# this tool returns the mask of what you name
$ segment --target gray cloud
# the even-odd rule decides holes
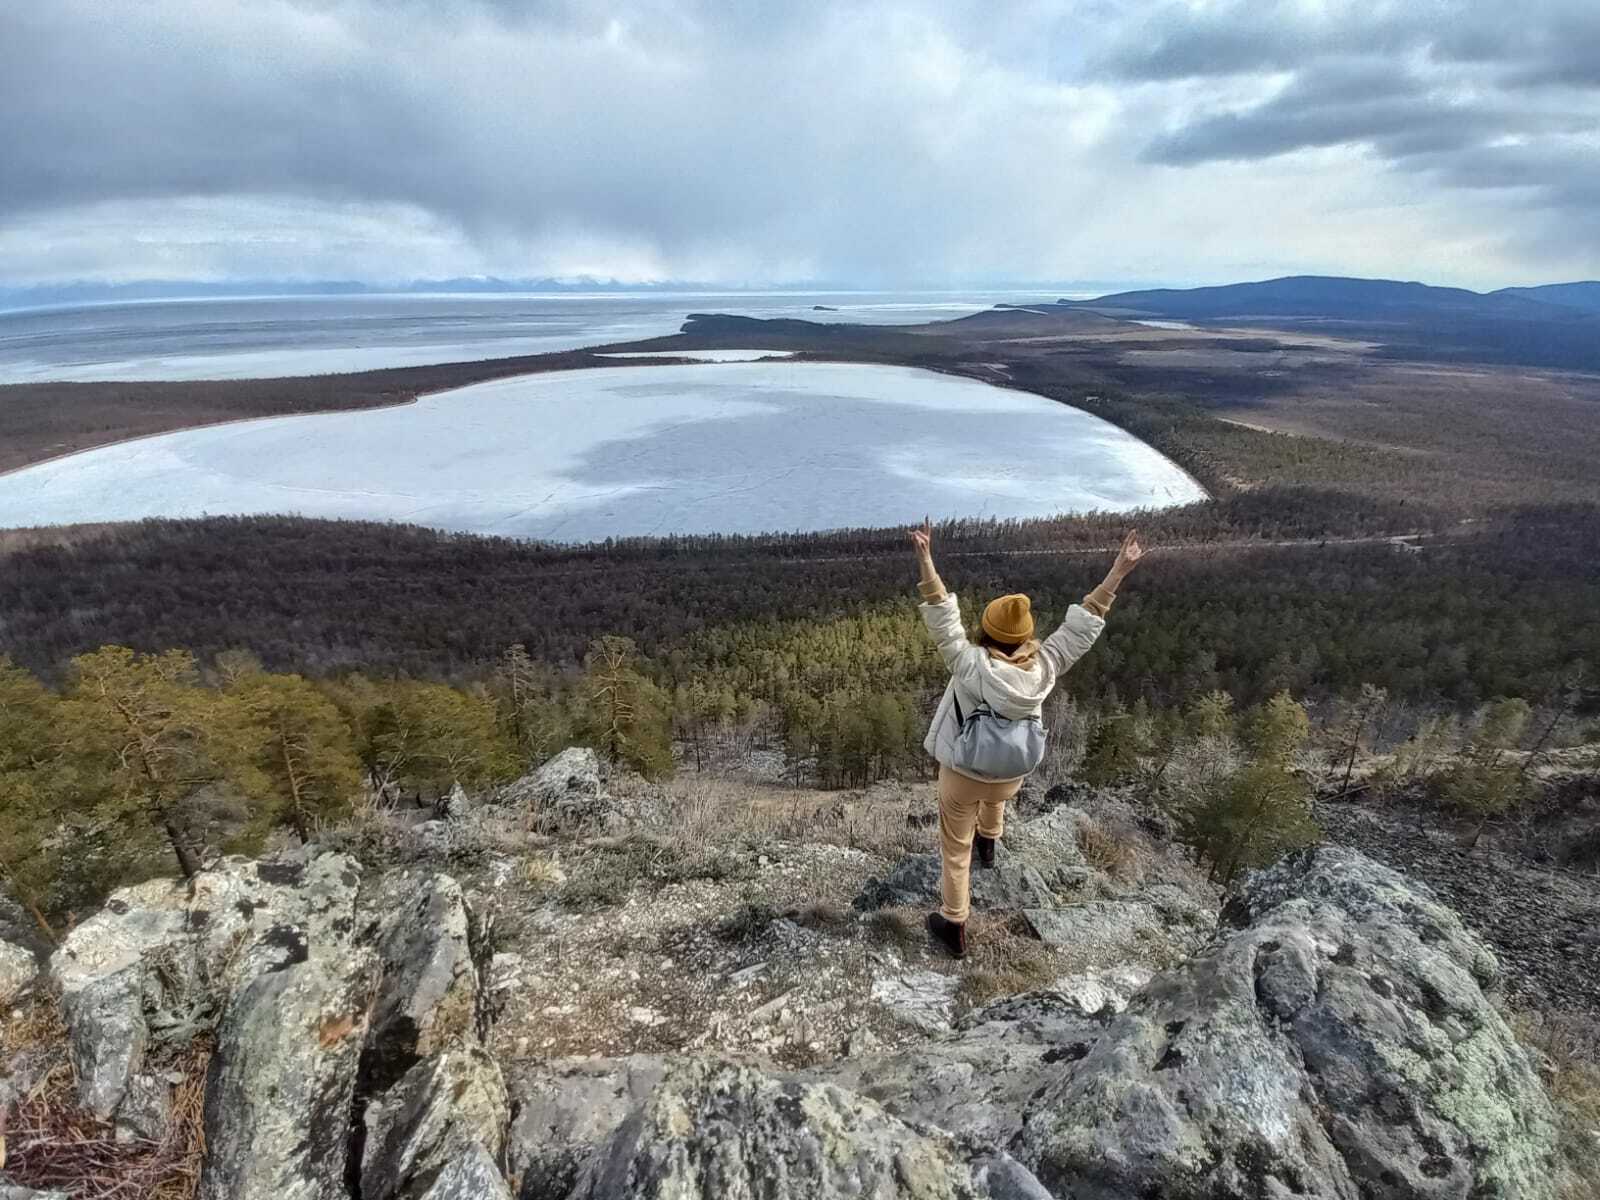
[[[818,277],[889,282],[987,278],[1201,278],[1298,269],[1374,271],[1427,240],[1439,248],[1435,276],[1465,282],[1529,277],[1561,264],[1547,226],[1575,229],[1562,273],[1600,273],[1600,234],[1571,205],[1592,194],[1599,16],[1589,0],[1532,0],[1505,14],[1463,3],[1162,5],[1106,0],[726,4],[716,0],[253,0],[150,0],[137,6],[57,0],[0,7],[0,281],[141,275],[407,278],[451,273],[565,274],[748,280]],[[1250,204],[1282,214],[1272,226],[1249,217]],[[1469,250],[1482,280],[1460,277]],[[1518,192],[1497,208],[1495,188]]]
[[[1509,243],[1552,245],[1549,227],[1564,227],[1578,254],[1591,253],[1599,236],[1588,212],[1600,142],[1600,7],[1587,0],[1557,0],[1512,6],[1436,0],[1370,5],[1305,5],[1289,0],[1194,7],[1178,4],[1159,9],[1132,33],[1119,37],[1096,65],[1109,76],[1143,84],[1188,84],[1241,78],[1278,81],[1276,86],[1238,101],[1199,105],[1146,142],[1141,153],[1146,162],[1185,167],[1224,162],[1267,170],[1266,161],[1298,152],[1350,148],[1417,188],[1514,191],[1517,211],[1504,211]]]

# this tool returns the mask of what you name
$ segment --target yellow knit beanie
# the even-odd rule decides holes
[[[1022,594],[1012,594],[995,599],[985,608],[981,623],[983,630],[998,642],[1010,644],[1021,644],[1033,636],[1034,626],[1029,597]]]

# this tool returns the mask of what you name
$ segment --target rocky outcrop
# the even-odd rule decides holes
[[[1172,883],[1123,884],[1091,865],[1081,850],[1082,831],[1093,819],[1077,808],[1059,805],[1028,820],[1013,820],[998,845],[993,869],[974,868],[970,876],[972,910],[979,912],[1022,912],[1034,934],[1046,943],[1071,948],[1086,960],[1108,963],[1123,959],[1156,965],[1193,951],[1209,937],[1215,925],[1215,911]],[[851,903],[859,912],[894,906],[930,908],[940,903],[940,858],[932,853],[904,856],[885,877],[870,879]]]
[[[608,1139],[580,1176],[570,1200],[666,1200],[670,1197],[761,1196],[773,1200],[838,1200],[862,1197],[904,1200],[984,1200],[993,1196],[1044,1200],[1048,1196],[1022,1166],[1001,1152],[972,1155],[955,1139],[935,1130],[919,1130],[889,1115],[874,1101],[831,1085],[778,1080],[745,1067],[713,1062],[691,1062],[674,1068]]]
[[[0,939],[0,1007],[8,1005],[33,983],[39,973],[40,962],[31,949]]]
[[[360,867],[343,855],[306,853],[273,863],[231,858],[187,881],[154,880],[115,892],[102,911],[72,931],[50,961],[70,1033],[80,1104],[102,1118],[114,1115],[153,1040],[183,1043],[214,1026],[226,998],[261,968],[257,952],[264,950],[269,960],[295,946],[348,946],[353,932],[353,912]]]
[[[940,860],[937,854],[906,855],[884,878],[870,880],[852,902],[857,911],[866,911],[899,906],[923,908],[936,907],[940,901]],[[982,912],[1052,906],[1056,901],[1047,883],[1031,865],[1007,863],[992,870],[974,870],[971,875],[971,903],[974,910]]]
[[[496,803],[513,806],[527,813],[536,827],[547,830],[579,827],[604,821],[611,801],[600,761],[594,750],[586,747],[570,747],[551,758],[535,771],[500,789],[495,798]]]
[[[364,1091],[385,1091],[420,1060],[452,1046],[478,1042],[488,1028],[486,977],[492,951],[482,917],[471,909],[459,884],[447,875],[433,875],[399,899],[378,930],[377,947],[380,975],[362,1066]]]
[[[353,1141],[363,1200],[412,1200],[509,1194],[498,1167],[510,1113],[501,1071],[483,1047],[493,1019],[489,975],[493,954],[492,922],[483,904],[473,904],[455,879],[442,874],[426,877],[391,899],[392,907],[374,932],[380,974],[360,1064],[355,1099]]]
[[[968,1014],[955,1029],[908,1052],[869,1055],[843,1060],[803,1073],[805,1079],[830,1082],[869,1097],[898,1119],[957,1133],[974,1144],[1005,1148],[1020,1130],[1025,1109],[1032,1096],[1083,1058],[1105,1030],[1109,1017],[1084,1008],[1077,996],[1047,990],[1009,997]]]
[[[378,1200],[480,1196],[509,1193],[497,1167],[509,1114],[503,1081],[481,1044],[492,1016],[484,980],[492,949],[489,920],[469,904],[457,882],[441,874],[398,888],[374,924],[356,920],[359,867],[350,858],[308,850],[276,861],[229,860],[183,884],[161,879],[117,892],[104,911],[73,932],[51,962],[61,989],[83,1104],[101,1117],[114,1117],[120,1135],[158,1140],[170,1115],[170,1086],[162,1073],[143,1070],[149,1051],[164,1042],[185,1046],[197,1033],[216,1032],[205,1096],[206,1156],[198,1195],[207,1200],[273,1200],[347,1197],[350,1177],[359,1176]]]
[[[1032,1102],[1013,1149],[1052,1191],[1081,1200],[1156,1194],[1176,1200],[1237,1196],[1380,1197],[1548,1197],[1553,1131],[1550,1105],[1521,1048],[1481,989],[1495,980],[1498,965],[1483,943],[1423,889],[1351,850],[1325,848],[1300,854],[1253,878],[1229,912],[1230,926],[1204,953],[1154,979],[1072,1070],[1048,1084]]]
[[[520,1180],[519,1200],[566,1200],[596,1149],[619,1127],[630,1111],[643,1104],[666,1073],[666,1061],[658,1055],[640,1055],[618,1060],[577,1060],[551,1063],[522,1072],[514,1084],[516,1114],[510,1129],[506,1154],[510,1177]]]
[[[279,958],[231,998],[219,1032],[206,1087],[205,1120],[207,1153],[199,1193],[201,1200],[283,1200],[286,1196],[318,1200],[343,1197],[348,1149],[347,1128],[374,973],[370,953],[313,952],[305,942],[285,942]]]
[[[487,1160],[502,1191],[508,1193],[495,1165],[503,1152],[509,1109],[505,1085],[498,1064],[479,1046],[445,1051],[414,1066],[390,1091],[367,1107],[365,1145],[360,1174],[362,1200],[415,1200],[424,1195],[451,1195],[436,1191],[440,1177],[453,1163]]]
[[[1536,1074],[1485,993],[1500,981],[1495,955],[1427,890],[1351,851],[1323,847],[1251,877],[1217,922],[1181,868],[1142,847],[1136,871],[1085,837],[1082,813],[1061,806],[1013,827],[997,869],[974,874],[997,905],[1023,913],[1042,936],[1085,953],[1038,956],[1073,968],[1048,986],[958,1015],[962,970],[879,936],[897,922],[838,914],[730,921],[692,942],[668,928],[677,969],[769,982],[747,993],[749,1019],[807,1026],[826,1004],[837,1019],[825,1035],[745,1043],[788,1069],[672,1055],[522,1065],[504,1078],[487,1045],[495,1011],[491,907],[448,876],[398,868],[363,889],[353,861],[309,850],[275,863],[229,860],[185,885],[160,882],[120,892],[109,909],[76,930],[50,964],[64,995],[80,1083],[125,1136],[157,1140],[172,1118],[166,1053],[204,1032],[215,1037],[205,1103],[204,1200],[469,1200],[619,1200],[710,1196],[995,1197],[1370,1200],[1543,1200],[1551,1191],[1553,1116]],[[938,860],[920,855],[876,884],[885,903],[931,904]],[[847,988],[817,990],[777,963],[780,946],[814,975],[842,953],[858,958]],[[727,1056],[730,1027],[709,1019],[659,1042]],[[539,1012],[520,1013],[511,1041],[527,1055]],[[517,977],[513,954],[500,957],[501,989]],[[845,1044],[843,1059],[801,1067]]]

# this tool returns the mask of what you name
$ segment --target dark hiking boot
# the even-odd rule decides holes
[[[937,910],[929,913],[926,923],[930,935],[947,949],[954,958],[963,959],[966,953],[965,924],[948,921]]]
[[[982,868],[991,868],[995,865],[996,845],[996,839],[979,834],[974,836],[973,857],[976,865]]]

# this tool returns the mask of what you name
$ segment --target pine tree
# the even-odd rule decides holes
[[[361,782],[361,765],[348,724],[332,700],[301,676],[248,671],[232,673],[225,694],[237,703],[255,732],[245,765],[262,803],[257,821],[260,826],[289,825],[304,844],[315,824],[347,815]]]
[[[673,767],[668,706],[659,688],[638,670],[636,646],[631,639],[607,635],[594,642],[585,658],[583,733],[612,762],[625,762],[650,778],[670,773]]]
[[[27,672],[0,655],[0,884],[28,911],[43,932],[54,939],[56,932],[46,914],[47,900],[61,870],[63,844],[55,836],[72,816],[66,767],[63,763],[59,706],[56,697]]]
[[[1130,782],[1138,776],[1143,749],[1135,723],[1129,714],[1119,709],[1102,714],[1090,738],[1080,773],[1085,782],[1097,786],[1109,786]]]
[[[1470,840],[1474,846],[1491,818],[1509,809],[1523,794],[1525,779],[1515,764],[1508,760],[1507,752],[1514,748],[1526,729],[1531,713],[1528,703],[1518,697],[1494,702],[1480,710],[1476,727],[1463,754],[1443,778],[1443,793],[1449,801],[1480,818]]]
[[[190,828],[189,803],[200,788],[223,777],[236,743],[231,715],[215,693],[198,686],[194,658],[183,650],[144,655],[121,646],[108,646],[72,659],[72,684],[63,711],[84,753],[104,776],[107,784],[103,810],[111,821],[139,833],[141,824],[153,824],[166,839],[185,878],[201,869],[200,849]]]
[[[1227,886],[1243,868],[1266,866],[1290,851],[1315,841],[1321,835],[1311,811],[1309,785],[1273,762],[1259,762],[1243,768],[1199,804],[1181,813],[1177,837],[1210,865],[1211,878]]]
[[[1286,692],[1278,692],[1250,714],[1245,731],[1245,744],[1257,760],[1287,770],[1309,735],[1310,723],[1307,711]]]

